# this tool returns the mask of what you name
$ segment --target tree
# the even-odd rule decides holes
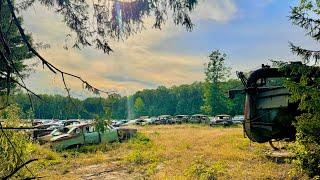
[[[0,98],[4,98],[5,95],[9,95],[11,91],[14,87],[14,81],[20,80],[23,84],[23,79],[26,75],[27,77],[28,69],[24,62],[25,60],[33,57],[34,55],[30,52],[29,52],[27,47],[24,43],[19,37],[19,32],[17,27],[10,24],[11,20],[11,16],[9,7],[6,2],[1,1],[0,4],[0,55]],[[26,39],[32,44],[32,40],[30,35],[26,35]],[[5,100],[0,100],[0,107],[5,105],[4,102],[9,103]],[[17,18],[20,24],[22,23],[22,17]]]
[[[290,70],[290,80],[285,82],[285,85],[289,90],[292,95],[290,100],[299,104],[299,110],[303,112],[300,116],[296,117],[297,122],[295,124],[297,131],[297,141],[295,150],[297,154],[297,160],[299,165],[303,169],[312,177],[320,177],[320,133],[320,93],[319,89],[320,85],[320,79],[315,72],[319,71],[318,62],[320,58],[320,50],[312,50],[303,48],[292,43],[289,44],[293,53],[301,57],[304,63],[312,63],[314,66],[294,66]],[[320,39],[320,17],[320,2],[311,0],[300,0],[300,4],[296,7],[292,8],[290,18],[293,24],[299,26],[307,31],[307,34],[313,39],[318,42]]]
[[[223,53],[218,50],[214,50],[209,56],[209,61],[206,65],[205,63],[205,68],[206,82],[211,82],[209,83],[214,84],[218,87],[219,83],[225,81],[230,75],[230,71],[231,69],[225,65],[226,57],[227,59],[227,54]]]
[[[224,113],[228,112],[228,99],[223,91],[221,91],[221,82],[223,82],[229,77],[230,73],[230,68],[225,65],[225,61],[227,57],[226,53],[222,53],[218,50],[214,50],[209,56],[209,61],[205,66],[205,73],[206,77],[205,82],[203,94],[203,100],[204,104],[201,108],[202,112],[206,113],[207,114],[217,114]]]
[[[138,116],[146,115],[145,112],[145,105],[141,97],[139,97],[135,99],[134,105],[135,115]]]

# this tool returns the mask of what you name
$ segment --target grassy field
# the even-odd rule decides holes
[[[265,144],[250,143],[248,139],[244,138],[242,128],[240,127],[224,128],[212,128],[207,126],[193,125],[175,125],[171,126],[155,126],[137,127],[139,132],[138,137],[123,143],[116,143],[104,145],[82,147],[77,151],[71,150],[60,153],[53,152],[41,146],[44,158],[39,164],[45,164],[44,168],[40,169],[40,174],[49,179],[77,179],[81,178],[86,179],[141,179],[145,178],[152,179],[258,179],[300,179],[305,177],[296,172],[293,165],[289,161],[284,163],[279,163],[267,158],[266,154],[270,149],[269,145]]]

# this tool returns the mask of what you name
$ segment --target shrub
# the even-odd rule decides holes
[[[308,173],[310,177],[319,176],[320,174],[320,108],[320,100],[319,102],[320,94],[319,88],[320,86],[320,78],[318,77],[311,78],[314,74],[315,70],[320,70],[313,66],[299,65],[285,66],[286,64],[279,65],[284,72],[291,72],[289,77],[293,77],[285,81],[285,85],[288,89],[291,94],[290,101],[298,104],[298,110],[302,113],[296,117],[296,121],[294,124],[296,128],[297,132],[296,139],[296,145],[294,149],[297,156],[297,160],[296,161],[300,168],[304,170]]]
[[[6,175],[13,171],[16,167],[20,165],[27,160],[31,158],[32,144],[27,135],[27,134],[22,131],[6,130],[4,132],[0,131],[0,157],[1,161],[0,168],[0,175]],[[4,126],[12,127],[16,127],[20,126],[21,121],[19,116],[20,112],[20,108],[16,105],[11,105],[2,112],[0,113],[6,118]],[[16,176],[25,177],[29,175],[25,168],[23,168],[14,175]]]
[[[185,175],[190,178],[194,179],[207,180],[212,180],[217,179],[217,176],[223,174],[224,172],[224,164],[220,162],[213,163],[204,159],[204,157],[200,157],[189,166],[185,172]]]

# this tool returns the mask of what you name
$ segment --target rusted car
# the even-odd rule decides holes
[[[210,118],[209,120],[208,116],[201,114],[194,114],[196,115],[192,115],[189,120],[190,123],[203,123],[205,124],[210,123]]]
[[[117,141],[127,139],[133,136],[136,132],[136,130],[134,129],[118,128],[120,129],[113,128],[110,126],[105,127],[105,130],[102,132],[97,131],[95,124],[81,124],[75,126],[71,128],[70,129],[67,133],[52,137],[50,141],[51,141],[51,147],[54,149],[59,151],[65,149],[74,147],[78,147],[84,145],[96,144],[103,143],[108,143]]]
[[[210,121],[210,126],[220,125],[227,126],[232,125],[233,123],[231,119],[230,115],[222,114],[220,115],[215,116],[211,122]]]
[[[76,126],[78,125],[71,125],[69,126],[63,127],[53,130],[51,133],[37,138],[37,140],[39,143],[40,144],[44,144],[50,142],[51,138],[67,133],[71,128]]]
[[[63,127],[69,126],[72,125],[76,125],[81,124],[81,121],[79,120],[73,119],[69,119],[71,120],[63,120],[59,121]]]
[[[235,124],[243,124],[244,120],[244,115],[237,115],[232,118],[232,123]]]
[[[171,115],[162,115],[158,117],[157,120],[155,120],[154,124],[158,125],[163,124],[173,124],[172,117]]]
[[[117,129],[118,137],[118,138],[120,142],[126,140],[127,140],[133,137],[137,133],[137,129],[127,128],[122,127],[118,128],[115,129]]]
[[[136,126],[137,125],[146,125],[147,123],[147,117],[141,117],[139,118],[135,121]]]
[[[173,119],[176,124],[178,124],[187,123],[189,119],[189,116],[187,115],[176,115]]]
[[[58,123],[49,123],[47,124],[41,124],[34,126],[34,130],[35,129],[32,134],[32,136],[33,140],[37,140],[38,138],[49,134],[54,130],[59,128],[62,126]]]

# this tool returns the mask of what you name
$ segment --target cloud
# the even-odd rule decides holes
[[[249,68],[258,65],[266,59],[263,58],[271,56],[269,50],[275,51],[269,47],[264,46],[267,38],[273,41],[276,36],[272,34],[273,30],[267,31],[259,31],[259,26],[253,22],[226,24],[239,15],[239,11],[241,10],[251,13],[251,9],[238,8],[234,0],[204,0],[199,2],[196,12],[192,15],[193,21],[197,26],[199,21],[206,20],[214,21],[220,23],[206,23],[206,26],[202,26],[203,30],[197,30],[191,35],[186,33],[183,27],[173,25],[172,20],[169,19],[161,31],[156,29],[151,28],[154,21],[151,17],[145,20],[145,25],[146,29],[134,36],[129,37],[126,41],[110,41],[112,47],[115,51],[109,55],[104,54],[100,51],[89,48],[83,49],[82,51],[71,49],[67,51],[62,48],[67,30],[61,18],[50,11],[42,13],[43,9],[30,10],[26,13],[24,28],[34,32],[33,37],[37,40],[47,42],[51,44],[51,49],[41,50],[41,54],[47,58],[50,62],[68,72],[79,75],[96,87],[107,90],[116,90],[122,94],[129,94],[145,88],[154,88],[159,85],[164,85],[169,86],[195,82],[204,80],[203,69],[204,58],[203,52],[212,47],[217,47],[230,50],[230,55],[233,57],[231,65],[243,68]],[[42,93],[64,93],[61,77],[53,74],[39,66],[36,73],[32,74],[27,82],[30,88]],[[67,78],[67,81],[74,93],[84,96],[91,95],[82,90],[82,85],[78,80],[71,78]],[[242,5],[257,2],[252,0],[246,0]],[[284,31],[276,34],[286,34],[292,30],[284,29]],[[191,41],[181,41],[174,43],[176,39],[186,39]],[[268,35],[259,42],[257,37]],[[178,48],[173,50],[172,46],[183,47],[184,51]],[[160,48],[162,46],[171,47],[164,50]],[[251,47],[257,47],[253,52]],[[262,3],[271,2],[272,1],[267,0]],[[256,32],[259,36],[253,36]],[[264,56],[261,51],[266,52]],[[170,43],[169,39],[173,39]]]
[[[177,53],[164,53],[150,47],[155,44],[160,43],[167,38],[180,35],[185,29],[168,21],[161,31],[156,29],[151,28],[155,19],[149,18],[145,19],[145,25],[146,29],[134,36],[129,37],[126,41],[110,41],[114,51],[110,56],[94,49],[88,48],[82,50],[70,49],[67,51],[62,48],[67,30],[64,24],[59,16],[49,11],[42,13],[36,9],[36,11],[30,10],[24,13],[25,20],[24,27],[30,31],[34,32],[33,37],[38,41],[42,41],[50,44],[52,48],[44,50],[40,50],[40,53],[53,64],[65,71],[74,74],[79,75],[96,87],[106,90],[115,90],[123,94],[131,93],[146,88],[154,88],[160,85],[170,86],[203,80],[203,61],[197,56],[188,56]],[[48,70],[38,66],[35,73],[31,74],[27,82],[30,87],[39,93],[64,93],[63,86],[60,75],[54,75]],[[66,78],[69,87],[77,94],[81,94],[82,84],[77,80],[73,78]]]
[[[195,13],[193,16],[197,19],[201,19],[212,20],[220,22],[226,22],[230,20],[235,17],[236,12],[237,14],[237,9],[236,4],[232,1],[234,0],[202,0],[196,8]]]

